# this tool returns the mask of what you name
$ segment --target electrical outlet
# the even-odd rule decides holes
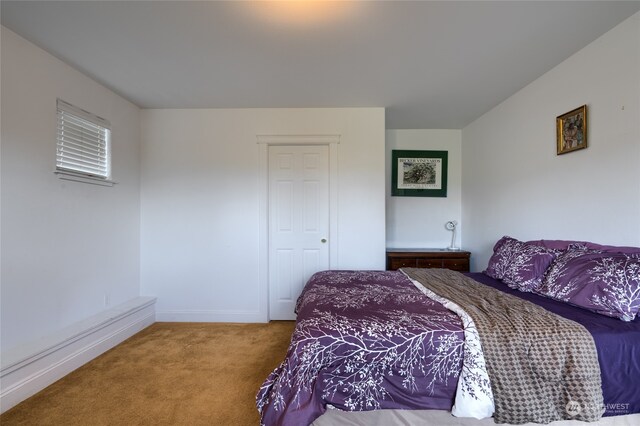
[[[104,306],[107,307],[110,305],[110,295],[107,293],[105,293],[104,296]]]

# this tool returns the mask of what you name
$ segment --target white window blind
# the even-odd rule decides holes
[[[94,179],[107,180],[111,179],[110,162],[110,139],[111,127],[109,121],[74,106],[58,99],[57,104],[57,140],[56,171],[67,172]]]

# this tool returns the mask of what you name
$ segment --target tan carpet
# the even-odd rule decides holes
[[[0,416],[1,426],[18,425],[249,425],[259,425],[259,416],[255,407],[255,396],[261,383],[284,358],[295,322],[280,321],[266,324],[156,323]]]

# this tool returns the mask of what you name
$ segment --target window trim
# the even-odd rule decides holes
[[[118,183],[112,180],[108,179],[104,179],[96,176],[86,175],[65,170],[58,169],[53,172],[55,173],[59,179],[64,180],[79,182],[97,185],[102,186],[107,186],[111,187]]]

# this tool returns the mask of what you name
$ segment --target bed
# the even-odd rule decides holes
[[[640,413],[640,319],[624,321],[587,310],[532,292],[523,292],[483,273],[461,274],[453,271],[408,269],[399,271],[326,271],[315,274],[308,282],[297,303],[298,320],[286,358],[269,376],[258,393],[257,403],[263,425],[309,425],[328,409],[363,411],[386,409],[449,410],[459,417],[487,418],[493,416],[498,423],[550,422],[561,419],[593,421],[601,417]],[[517,316],[523,317],[520,334],[505,334],[490,348],[488,342],[501,333],[502,324],[512,323]],[[483,319],[484,310],[498,311]],[[563,346],[557,342],[572,342]]]

